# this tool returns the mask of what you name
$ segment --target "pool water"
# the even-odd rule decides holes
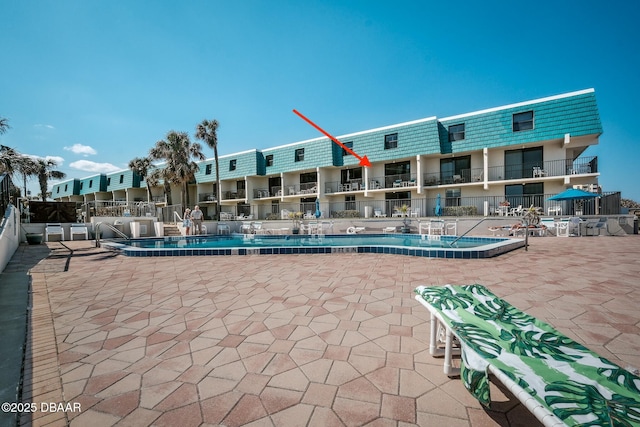
[[[227,236],[201,236],[156,238],[131,240],[123,244],[104,244],[129,256],[180,256],[203,255],[255,255],[343,253],[382,253],[429,257],[458,258],[483,258],[496,256],[522,246],[523,240],[494,237],[477,237],[433,236],[406,234],[389,235],[385,234],[351,235],[286,235],[282,236],[264,235],[237,235]]]

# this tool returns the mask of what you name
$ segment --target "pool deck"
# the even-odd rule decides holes
[[[419,285],[467,284],[480,283],[522,310],[556,327],[563,333],[623,367],[640,368],[640,235],[619,237],[531,238],[529,252],[520,249],[492,259],[464,260],[424,258],[376,254],[362,254],[132,258],[97,249],[85,241],[20,247],[3,274],[31,275],[32,303],[21,401],[37,403],[55,402],[81,406],[81,411],[41,412],[22,416],[23,426],[197,426],[201,425],[302,426],[530,426],[539,424],[509,393],[493,386],[494,410],[485,410],[464,388],[459,378],[450,379],[442,373],[442,360],[432,358],[428,353],[429,314],[414,298],[413,289]]]

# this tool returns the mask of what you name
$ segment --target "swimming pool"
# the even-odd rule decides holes
[[[239,234],[228,236],[200,236],[135,239],[122,243],[104,243],[103,246],[119,251],[128,256],[183,256],[206,255],[259,255],[304,254],[359,253],[379,253],[426,257],[472,259],[493,257],[524,246],[524,240],[495,237],[465,237],[458,239],[454,236],[432,236],[405,234],[390,235],[386,234],[351,235],[287,235],[283,236],[263,235],[244,235]]]

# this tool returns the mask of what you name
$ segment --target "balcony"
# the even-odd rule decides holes
[[[582,157],[575,159],[563,159],[541,162],[533,162],[507,166],[493,166],[488,168],[488,181],[497,181],[531,179],[539,179],[551,177],[562,177],[568,175],[574,175],[593,174],[598,173],[597,158],[595,155],[590,157]],[[479,168],[460,170],[460,174],[428,173],[423,174],[423,185],[426,187],[444,185],[452,185],[484,182],[484,178],[483,169]]]
[[[318,191],[317,186],[317,182],[311,182],[307,183],[297,184],[292,185],[288,185],[284,186],[284,196],[305,195],[313,196],[317,194]]]
[[[211,202],[215,202],[216,201],[216,197],[214,193],[212,192],[210,193],[200,193],[198,196],[198,201],[201,203]]]
[[[393,189],[414,188],[417,186],[417,180],[414,174],[398,174],[396,175],[389,175],[382,177],[375,177],[370,179],[369,181],[367,190]],[[365,190],[365,182],[361,179],[354,179],[345,182],[335,181],[325,183],[325,193],[330,194],[352,192]]]

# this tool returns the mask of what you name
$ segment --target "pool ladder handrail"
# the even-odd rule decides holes
[[[115,234],[120,236],[128,240],[131,240],[131,238],[111,224],[103,222],[98,222],[95,226],[95,234],[96,236],[95,247],[99,247],[100,235],[100,230],[101,226],[105,226],[111,230],[114,231]]]
[[[483,222],[488,219],[490,219],[485,217],[486,218],[483,218],[477,223],[465,232],[450,242],[449,245],[452,247],[454,243],[455,243],[474,229]]]

